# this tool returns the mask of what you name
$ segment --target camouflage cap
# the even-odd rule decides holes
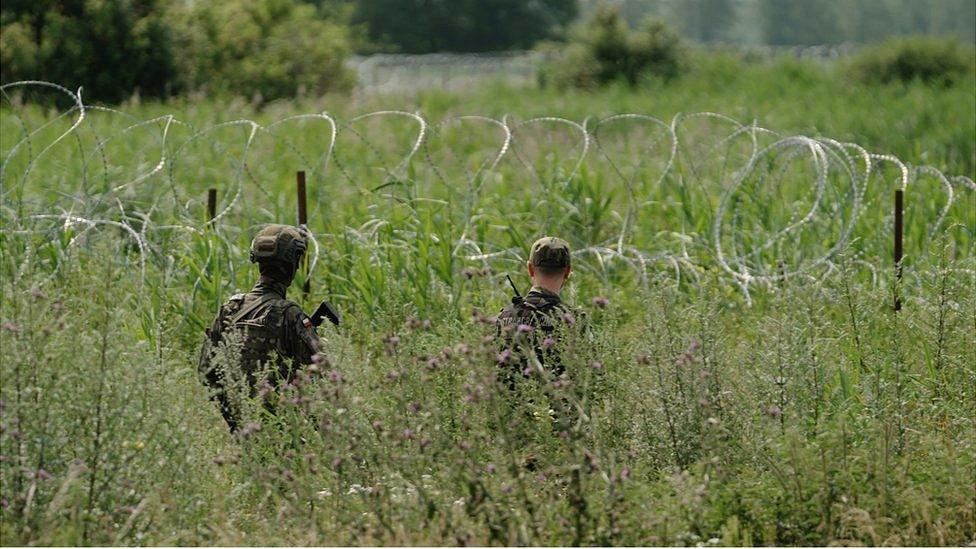
[[[297,264],[306,250],[306,238],[300,229],[287,225],[271,224],[259,231],[252,241],[250,251],[250,261],[254,263],[281,263],[289,265]]]
[[[569,243],[564,240],[554,237],[543,237],[536,241],[533,245],[531,249],[529,260],[531,264],[538,267],[561,268],[569,267],[571,264],[571,256]]]

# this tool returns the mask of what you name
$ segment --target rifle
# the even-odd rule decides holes
[[[332,323],[337,326],[339,325],[341,319],[339,314],[327,300],[323,300],[310,317],[311,324],[316,327],[321,325],[326,318]]]
[[[513,290],[515,295],[512,298],[512,304],[517,305],[522,304],[523,298],[519,291],[517,287],[511,278],[510,275],[506,274],[506,277]]]

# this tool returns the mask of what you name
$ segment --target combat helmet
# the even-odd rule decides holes
[[[270,224],[261,230],[252,240],[249,258],[252,263],[279,265],[296,268],[307,248],[306,238],[300,229],[288,225]]]

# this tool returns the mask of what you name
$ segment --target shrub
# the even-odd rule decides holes
[[[654,76],[669,79],[679,75],[684,65],[684,48],[677,33],[660,21],[648,19],[635,30],[629,30],[616,8],[605,8],[597,11],[588,22],[574,30],[570,43],[559,51],[552,44],[546,48],[553,53],[553,61],[542,72],[543,83],[550,83],[558,87],[574,87],[588,88],[616,81],[623,81],[634,87],[645,77]]]
[[[184,54],[179,61],[184,84],[188,89],[257,97],[267,100],[289,97],[301,92],[319,95],[329,92],[348,90],[354,83],[353,76],[342,64],[349,51],[347,32],[341,25],[318,17],[312,5],[294,3],[290,0],[263,0],[258,2],[195,3],[172,13],[180,49]]]
[[[849,71],[855,78],[868,82],[880,83],[903,82],[917,80],[936,85],[949,85],[969,73],[973,73],[976,60],[973,48],[964,46],[954,39],[927,37],[913,37],[889,40],[882,44],[864,50],[851,61]]]

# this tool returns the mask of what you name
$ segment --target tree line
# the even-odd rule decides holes
[[[571,37],[576,19],[590,15],[596,6],[614,5],[632,27],[649,15],[669,21],[687,39],[704,42],[726,41],[777,44],[818,44],[834,42],[870,42],[892,33],[950,33],[973,42],[976,0],[384,0],[224,0],[217,2],[186,0],[5,0],[0,7],[0,82],[35,79],[83,87],[86,100],[118,102],[134,94],[161,98],[184,93],[231,94],[270,100],[305,93],[317,95],[350,89],[355,80],[343,62],[352,53],[397,52],[480,52],[531,48],[541,41],[559,41]]]

